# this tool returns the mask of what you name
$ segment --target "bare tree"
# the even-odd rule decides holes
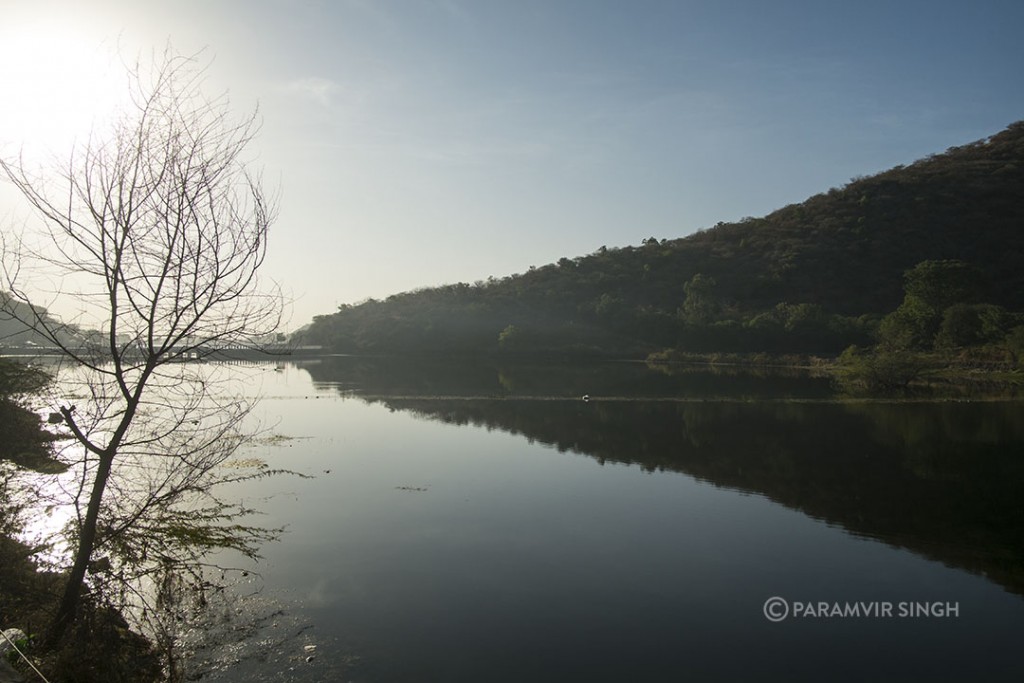
[[[230,117],[226,98],[207,98],[202,91],[205,68],[194,58],[167,52],[150,67],[128,68],[129,103],[106,134],[95,133],[48,173],[34,171],[22,157],[0,160],[0,169],[41,219],[42,230],[4,246],[5,289],[0,305],[57,348],[70,365],[61,386],[77,382],[75,405],[68,398],[55,405],[80,451],[78,488],[70,487],[77,514],[73,523],[74,559],[49,641],[56,644],[75,615],[87,570],[97,548],[117,543],[143,553],[151,544],[126,542],[158,530],[194,547],[224,545],[247,549],[247,529],[217,526],[212,520],[225,503],[207,496],[210,474],[244,442],[238,427],[248,407],[215,388],[216,369],[187,361],[224,346],[252,346],[278,327],[282,309],[279,291],[262,289],[257,276],[264,259],[276,202],[264,192],[260,176],[247,171],[246,150],[258,129],[256,113],[239,120]],[[74,325],[59,322],[36,304],[40,282],[53,283],[52,296],[63,304],[73,300],[83,313]],[[194,523],[206,514],[211,522],[199,533]],[[36,284],[27,290],[26,276]]]

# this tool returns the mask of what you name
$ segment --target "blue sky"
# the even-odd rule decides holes
[[[0,104],[0,146],[46,138],[50,115],[35,113],[48,82],[84,63],[82,51],[119,43],[123,52],[160,48],[169,40],[182,52],[207,47],[213,58],[209,87],[228,90],[240,114],[259,104],[264,129],[252,148],[268,179],[282,191],[266,272],[295,296],[292,327],[344,304],[422,286],[505,275],[606,246],[636,244],[648,236],[679,237],[716,223],[764,213],[865,175],[992,134],[1024,116],[1024,3],[1016,1],[831,1],[355,0],[308,2],[282,0],[29,2],[0,1],[2,44],[19,46],[20,54],[0,53],[0,87],[22,93]],[[65,91],[90,79],[82,73],[49,89]],[[0,216],[10,215],[13,196],[0,192]]]

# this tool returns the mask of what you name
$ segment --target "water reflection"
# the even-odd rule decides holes
[[[582,364],[493,364],[408,358],[380,359],[338,356],[304,364],[315,382],[368,397],[376,396],[540,398],[579,398],[586,395],[596,398],[692,399],[724,398],[731,400],[790,399],[819,400],[832,398],[835,394],[830,378],[814,376],[804,371],[780,369],[748,369],[726,366],[713,368],[653,367],[633,362],[613,362]]]
[[[307,366],[314,381],[360,395],[364,399],[444,423],[481,426],[521,435],[559,450],[581,453],[600,461],[636,465],[648,471],[677,471],[718,486],[757,493],[828,523],[986,577],[1014,593],[1024,594],[1024,481],[1024,405],[1018,402],[853,402],[822,400],[836,398],[828,380],[789,372],[766,376],[736,370],[698,371],[669,375],[631,364],[578,367],[494,367],[457,364],[407,365],[341,358]],[[585,393],[594,400],[578,400]]]

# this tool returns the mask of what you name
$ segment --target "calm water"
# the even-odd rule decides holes
[[[212,675],[219,680],[481,681],[1024,680],[1024,661],[1024,403],[1014,401],[921,403],[839,402],[828,381],[799,376],[691,372],[672,375],[635,365],[566,368],[431,367],[335,359],[301,366],[265,367],[250,386],[267,394],[258,411],[284,437],[255,451],[271,465],[314,475],[312,479],[278,478],[259,482],[240,492],[267,514],[264,523],[289,527],[282,541],[266,547],[256,584],[286,612],[261,625],[267,649],[259,658]],[[291,641],[273,646],[273,629],[293,629]],[[873,616],[822,614],[830,611],[858,606]],[[305,663],[299,642],[317,644],[314,661]],[[926,614],[902,616],[915,605]]]

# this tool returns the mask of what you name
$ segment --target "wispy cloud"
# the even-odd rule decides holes
[[[330,79],[314,76],[310,76],[293,80],[286,85],[286,90],[309,98],[326,108],[332,105],[336,94],[339,90],[338,84]]]

